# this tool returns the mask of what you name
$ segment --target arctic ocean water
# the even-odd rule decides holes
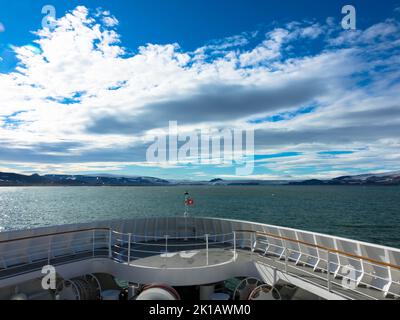
[[[318,232],[396,247],[400,247],[400,187],[295,186],[239,186],[235,187],[201,186],[191,187],[32,187],[0,188],[0,231],[33,228],[44,226],[116,219],[126,219],[138,217],[163,216],[183,216],[183,193],[189,190],[196,204],[191,210],[191,216],[219,217],[246,220]]]

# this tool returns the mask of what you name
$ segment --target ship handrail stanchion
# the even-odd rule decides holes
[[[48,265],[50,265],[51,255],[51,237],[49,237],[48,248],[48,260],[47,258],[48,262]]]
[[[184,241],[188,241],[188,233],[187,228],[188,230],[187,225],[187,212],[186,212],[184,217],[185,221],[185,236]]]
[[[254,233],[251,233],[250,236],[250,248],[251,258],[253,258],[253,237]]]
[[[128,235],[128,266],[130,266],[131,261],[130,256],[131,258],[131,238],[132,234],[130,232]]]
[[[330,252],[331,251],[327,250],[327,279],[328,291],[331,292],[332,290],[331,278],[330,273]]]
[[[109,229],[109,240],[108,238],[109,245],[108,243],[109,251],[109,257],[111,260],[112,256],[112,231],[113,230]]]
[[[236,253],[236,231],[233,231],[233,241],[234,251],[233,249],[234,253],[234,261],[236,261],[237,254]]]
[[[164,254],[165,258],[165,268],[167,268],[168,254],[168,237],[170,236],[166,235],[165,236],[165,256]]]
[[[206,241],[206,264],[208,267],[209,263],[209,235],[207,234],[205,235]]]
[[[95,255],[95,229],[93,229],[92,236],[92,257],[96,256]]]
[[[285,244],[284,250],[285,254],[285,272],[287,275],[288,271],[288,259],[289,261],[288,257],[289,259],[288,253],[288,249],[286,243],[287,242],[284,242]]]

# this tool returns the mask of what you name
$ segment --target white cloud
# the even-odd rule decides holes
[[[119,23],[119,22],[115,17],[111,16],[104,16],[102,20],[104,24],[108,27],[113,27],[118,25]]]
[[[335,46],[350,45],[375,45],[379,42],[389,42],[394,39],[398,39],[398,35],[400,31],[400,23],[395,20],[389,19],[384,22],[376,24],[370,27],[365,30],[356,30],[351,32],[343,31],[338,37],[330,39],[330,43]]]
[[[266,35],[266,40],[262,42],[262,44],[258,46],[254,49],[248,52],[242,53],[239,58],[241,66],[245,67],[257,65],[261,62],[267,62],[274,59],[281,57],[281,51],[282,45],[285,39],[289,35],[289,31],[281,28],[277,28]]]
[[[150,165],[144,163],[146,140],[151,132],[168,125],[169,120],[186,119],[180,124],[182,129],[216,127],[238,128],[256,127],[261,134],[258,144],[257,153],[288,151],[310,152],[302,161],[322,168],[330,166],[333,173],[345,172],[349,167],[367,168],[373,163],[392,169],[397,161],[395,149],[399,146],[399,139],[394,128],[400,124],[396,113],[399,108],[399,61],[397,55],[391,52],[399,39],[399,23],[391,20],[375,25],[364,31],[335,34],[326,39],[330,45],[323,50],[288,58],[284,54],[293,41],[313,40],[331,32],[329,26],[315,23],[293,23],[269,31],[261,43],[249,50],[250,40],[255,41],[255,34],[243,34],[212,42],[192,52],[183,52],[178,44],[159,45],[151,44],[138,48],[137,53],[129,55],[121,43],[119,34],[113,29],[119,22],[108,12],[99,11],[93,17],[86,7],[80,6],[57,21],[55,31],[38,30],[34,50],[31,45],[14,48],[20,62],[16,72],[0,75],[0,137],[4,154],[12,163],[24,163],[41,172],[45,171],[66,172],[118,170],[129,165]],[[299,109],[311,103],[318,105],[317,111],[274,123],[249,124],[248,120]],[[325,147],[345,150],[368,147],[369,152],[360,152],[356,160],[353,155],[333,159],[319,158],[316,151]],[[296,175],[290,169],[303,166],[299,159],[287,159],[275,163],[277,175]],[[368,81],[362,87],[358,81]]]
[[[309,39],[313,40],[319,37],[327,31],[327,30],[332,28],[333,22],[331,18],[327,18],[326,25],[321,25],[318,23],[310,23],[304,22],[302,23],[298,22],[294,22],[287,24],[287,28],[290,32],[289,38],[290,40],[297,39]]]

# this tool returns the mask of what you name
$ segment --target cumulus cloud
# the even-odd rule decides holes
[[[400,113],[399,83],[400,75],[398,46],[400,42],[400,28],[397,20],[387,20],[360,31],[346,32],[331,29],[331,19],[325,24],[314,22],[294,22],[274,28],[265,33],[257,44],[252,45],[259,33],[246,33],[210,42],[191,52],[184,52],[177,43],[163,45],[149,44],[133,50],[124,48],[117,30],[118,21],[110,12],[99,10],[93,13],[81,5],[57,20],[55,30],[43,29],[36,32],[37,40],[31,45],[14,48],[19,62],[15,72],[0,75],[0,158],[5,168],[8,163],[19,164],[20,168],[60,171],[64,164],[65,172],[100,170],[119,170],[127,166],[143,165],[150,134],[155,130],[167,127],[169,121],[177,120],[184,130],[192,128],[256,128],[256,152],[260,155],[294,150],[300,154],[290,160],[264,162],[265,176],[299,176],[298,168],[306,165],[313,166],[315,174],[342,173],[349,172],[349,168],[385,170],[393,169],[398,158]],[[323,157],[318,152],[325,150],[356,150],[356,153],[334,158]],[[324,48],[301,53],[301,42],[325,41]],[[273,122],[274,115],[293,112],[297,115]],[[306,113],[297,112],[311,105],[315,107]],[[297,55],[286,55],[293,46]]]
[[[102,20],[105,26],[106,25],[108,27],[113,27],[118,25],[119,23],[119,22],[115,17],[111,16],[104,16]]]
[[[264,62],[264,63],[277,58],[281,57],[281,49],[286,37],[289,35],[289,31],[281,28],[277,28],[266,35],[266,39],[259,45],[255,48],[250,51],[240,54],[240,62],[243,67],[255,65]]]
[[[400,24],[398,20],[389,19],[384,22],[378,23],[370,27],[365,30],[355,30],[352,32],[347,32],[345,31],[341,32],[339,36],[330,39],[330,43],[334,45],[340,46],[347,45],[365,45],[369,46],[376,45],[379,43],[382,44],[390,45],[390,41],[398,41],[398,33],[400,29]]]

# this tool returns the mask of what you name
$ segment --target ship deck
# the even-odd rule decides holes
[[[198,249],[198,245],[205,245],[205,241],[197,241],[189,244],[183,240],[173,240],[170,245],[174,245],[174,249],[167,253],[155,254],[149,251],[161,251],[165,248],[165,244],[159,241],[155,241],[144,244],[131,247],[131,251],[136,256],[128,261],[124,258],[123,252],[129,248],[126,246],[118,253],[114,253],[113,259],[115,262],[125,264],[133,267],[157,269],[193,269],[224,264],[248,261],[252,261],[264,267],[273,269],[297,278],[322,288],[327,288],[327,273],[322,271],[316,271],[306,265],[301,265],[297,264],[293,261],[287,261],[270,254],[265,255],[260,252],[253,252],[250,248],[244,249],[237,249],[235,257],[231,246],[209,243],[209,250]],[[0,279],[2,279],[34,271],[41,270],[43,266],[48,264],[56,266],[95,258],[102,258],[109,259],[109,253],[106,248],[83,252],[71,255],[36,261],[29,264],[23,264],[15,266],[11,269],[0,269]],[[332,287],[331,291],[347,299],[358,300],[393,300],[393,297],[387,296],[377,289],[360,286],[351,290],[344,288],[342,282],[343,278],[336,278],[331,276]]]
[[[325,235],[290,229],[239,221],[203,218],[195,218],[184,220],[180,218],[150,218],[141,220],[110,222],[99,225],[81,225],[51,228],[22,232],[0,233],[0,291],[2,281],[8,279],[40,270],[45,265],[61,266],[76,262],[94,259],[102,259],[123,267],[125,272],[136,272],[140,270],[156,270],[174,271],[179,276],[181,270],[186,282],[190,283],[192,275],[197,274],[196,269],[202,272],[204,279],[218,266],[218,270],[239,267],[249,263],[258,268],[260,278],[268,279],[263,273],[278,273],[280,280],[289,282],[297,280],[346,299],[368,299],[391,300],[400,298],[400,269],[398,261],[400,257],[400,250]],[[353,282],[349,285],[349,279],[342,270],[349,267],[355,272]]]

